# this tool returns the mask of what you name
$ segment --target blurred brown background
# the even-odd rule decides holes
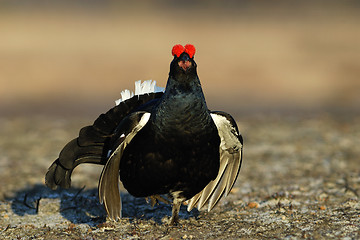
[[[355,111],[360,107],[360,6],[358,1],[167,1],[112,1],[20,1],[0,1],[0,116],[30,114],[88,114],[97,115],[112,106],[123,88],[133,89],[135,80],[154,79],[163,87],[166,83],[173,44],[193,43],[197,49],[195,57],[198,64],[198,72],[206,95],[209,108],[225,110],[237,114],[249,111],[289,110],[293,112],[300,111],[336,110]]]

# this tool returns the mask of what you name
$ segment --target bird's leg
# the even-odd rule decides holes
[[[172,212],[172,216],[170,221],[170,225],[177,225],[179,221],[179,214],[180,208],[184,200],[183,198],[174,198],[173,203]]]

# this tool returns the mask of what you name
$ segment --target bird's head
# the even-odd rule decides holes
[[[196,51],[194,46],[190,44],[188,44],[184,46],[177,44],[172,49],[172,54],[174,57],[173,61],[171,62],[169,75],[172,77],[177,78],[187,76],[197,76],[197,74],[196,69],[197,65],[194,60],[195,51]]]

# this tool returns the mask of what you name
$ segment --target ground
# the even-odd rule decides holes
[[[45,116],[7,117],[0,117],[0,172],[2,183],[0,187],[0,239],[201,239],[276,239],[280,238],[297,239],[360,239],[360,170],[359,166],[360,152],[360,118],[359,114],[343,113],[331,114],[323,111],[309,114],[269,113],[254,113],[235,116],[244,138],[244,160],[239,177],[231,193],[219,203],[217,207],[210,212],[201,212],[194,210],[188,214],[185,206],[181,209],[179,225],[172,227],[167,224],[171,211],[171,206],[163,204],[156,205],[153,209],[144,199],[133,198],[123,190],[123,218],[118,222],[112,222],[106,219],[106,213],[98,201],[97,184],[101,167],[80,166],[74,173],[72,180],[73,189],[52,191],[44,186],[44,174],[65,143],[75,137],[80,127],[91,123],[94,119],[86,116],[62,118]]]

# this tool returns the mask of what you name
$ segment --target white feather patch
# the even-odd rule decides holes
[[[129,99],[135,95],[139,95],[151,93],[162,92],[164,91],[164,88],[160,87],[156,85],[156,81],[148,80],[141,82],[141,80],[135,82],[135,93],[134,93],[127,89],[121,92],[121,98],[115,101],[116,105],[118,105],[122,102],[128,99]]]
[[[220,148],[223,150],[234,149],[238,151],[239,146],[241,146],[238,141],[238,137],[239,133],[237,133],[235,128],[226,117],[217,114],[211,113],[211,116],[214,122],[218,129],[219,135],[221,139]]]

